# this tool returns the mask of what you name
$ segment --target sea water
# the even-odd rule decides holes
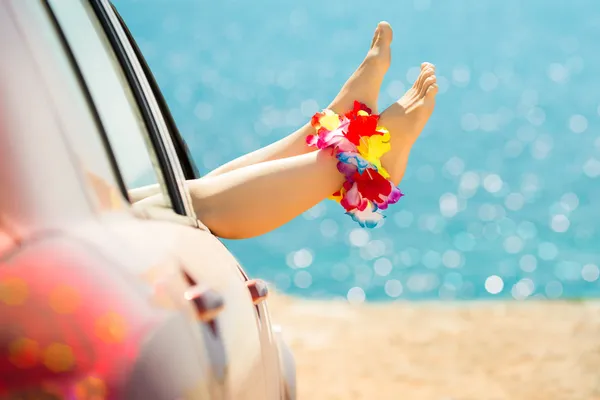
[[[327,201],[315,206],[288,224],[264,236],[244,241],[225,241],[251,275],[274,282],[281,291],[308,297],[344,297],[353,302],[400,299],[565,298],[593,297],[599,294],[600,236],[600,50],[600,3],[596,0],[547,1],[437,0],[384,1],[321,0],[289,1],[115,0],[154,72],[202,174],[238,156],[275,141],[304,124],[312,114],[328,104],[365,55],[378,20],[388,20],[394,28],[392,65],[381,89],[380,109],[390,105],[412,84],[423,60],[437,65],[439,93],[435,112],[411,153],[409,166],[400,187],[406,196],[388,210],[382,228],[362,230],[335,203]]]

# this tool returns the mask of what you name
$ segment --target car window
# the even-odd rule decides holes
[[[162,190],[164,200],[169,199],[164,183],[164,179],[153,147],[149,138],[149,134],[126,77],[102,28],[89,4],[83,1],[74,1],[50,0],[49,3],[59,23],[87,86],[107,136],[125,185],[128,190],[158,183]]]
[[[35,36],[31,36],[30,40],[38,41],[41,36],[44,41],[35,45],[44,48],[43,56],[44,68],[40,70],[49,86],[48,90],[58,114],[60,115],[63,132],[67,135],[73,151],[74,161],[93,192],[93,196],[102,206],[114,209],[123,206],[119,191],[126,193],[123,183],[115,172],[118,170],[112,154],[107,148],[105,137],[99,129],[100,125],[89,100],[89,95],[82,84],[78,71],[73,64],[70,54],[55,23],[44,4],[37,2],[21,2],[19,6],[27,9],[28,13],[27,23],[35,27]]]

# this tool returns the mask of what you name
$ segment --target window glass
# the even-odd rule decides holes
[[[61,118],[61,124],[69,138],[70,143],[76,159],[76,163],[86,179],[90,189],[94,191],[94,198],[100,201],[100,205],[112,208],[122,206],[119,194],[119,188],[105,143],[99,131],[88,101],[75,70],[58,33],[43,4],[39,2],[24,2],[19,5],[28,10],[28,23],[36,27],[36,35],[43,37],[43,43],[39,44],[45,47],[52,59],[40,72],[44,75],[55,107]]]
[[[116,56],[90,5],[81,1],[50,0],[50,4],[78,64],[98,112],[126,186],[129,190],[160,182],[164,198],[169,199],[163,184],[163,177],[153,148],[149,140],[147,129],[126,77]]]

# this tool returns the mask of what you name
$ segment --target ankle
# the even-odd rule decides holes
[[[412,146],[412,143],[400,143],[397,141],[392,143],[392,149],[381,158],[382,165],[390,175],[390,179],[396,187],[399,185],[404,176]]]
[[[397,186],[403,178],[407,166],[409,155],[416,140],[411,135],[394,128],[398,124],[394,124],[389,118],[381,118],[381,126],[385,127],[390,133],[390,141],[391,149],[385,154],[381,158],[382,165],[388,172],[393,183]]]

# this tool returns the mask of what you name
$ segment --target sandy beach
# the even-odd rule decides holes
[[[525,302],[421,303],[402,302],[398,303],[352,305],[339,301],[317,301],[300,299],[274,294],[269,300],[274,322],[282,325],[284,337],[295,352],[298,372],[298,394],[300,400],[368,399],[469,400],[600,400],[600,302],[557,302],[529,301]]]

